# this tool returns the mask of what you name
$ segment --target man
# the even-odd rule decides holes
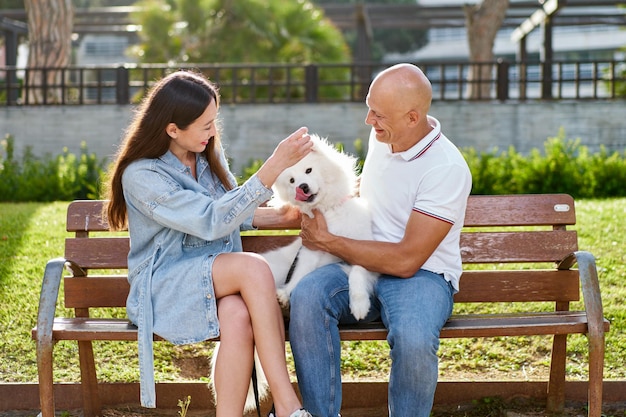
[[[368,202],[373,218],[373,241],[358,241],[329,234],[323,216],[317,211],[313,219],[303,216],[301,236],[306,247],[333,253],[348,263],[361,265],[381,274],[375,288],[371,309],[365,321],[381,319],[389,331],[392,364],[389,382],[389,415],[393,417],[427,417],[431,412],[438,374],[439,333],[451,313],[461,271],[459,239],[471,186],[471,173],[459,150],[442,134],[439,122],[428,114],[432,97],[431,84],[420,69],[411,64],[398,64],[383,71],[372,82],[366,101],[368,111],[365,122],[372,127],[367,155],[360,184],[360,195]],[[316,417],[338,417],[341,405],[340,343],[338,324],[357,322],[350,312],[347,277],[336,264],[321,268],[305,277],[292,293],[289,333],[303,405]]]

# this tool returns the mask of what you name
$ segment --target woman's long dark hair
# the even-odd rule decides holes
[[[108,203],[103,214],[107,216],[109,225],[112,230],[120,230],[126,227],[127,217],[126,206],[122,186],[122,176],[128,165],[137,160],[147,158],[158,158],[168,151],[171,139],[166,132],[167,124],[174,123],[180,129],[185,129],[204,113],[209,104],[214,101],[219,109],[219,95],[217,87],[203,76],[189,71],[176,71],[157,81],[139,107],[132,122],[126,132],[125,137],[109,172],[106,189]],[[221,145],[219,133],[210,139],[204,152],[212,172],[220,181],[226,189],[232,189],[234,185],[230,183],[228,170],[221,162]]]

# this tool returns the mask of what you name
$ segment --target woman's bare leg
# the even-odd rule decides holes
[[[293,412],[301,407],[301,403],[293,389],[287,369],[285,356],[284,323],[281,310],[276,298],[276,291],[273,276],[266,262],[261,256],[250,253],[225,253],[219,255],[213,263],[213,283],[217,299],[234,294],[240,294],[247,307],[251,319],[255,345],[272,394],[277,416],[288,416]]]
[[[253,365],[254,343],[251,321],[246,305],[240,295],[230,295],[217,300],[218,316],[220,324],[220,347],[216,361],[214,375],[214,384],[217,395],[216,412],[216,417],[242,416]]]

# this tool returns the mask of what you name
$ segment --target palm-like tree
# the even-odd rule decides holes
[[[296,86],[281,92],[262,85],[280,84],[287,77],[304,80],[305,74],[301,64],[346,63],[350,61],[350,52],[341,32],[324,16],[323,11],[308,1],[260,0],[171,0],[167,3],[163,0],[146,0],[140,3],[144,9],[135,16],[142,28],[142,43],[135,49],[141,62],[157,62],[207,64],[231,64],[231,68],[220,68],[207,75],[219,83],[223,99],[227,100],[251,94],[274,94],[292,97],[304,97],[304,88]],[[329,68],[318,74],[319,80],[344,80],[349,76],[346,69]],[[235,64],[278,63],[284,67],[252,69]],[[237,89],[236,84],[251,82],[261,86],[254,91]],[[325,86],[325,95],[338,96],[348,93],[331,86]],[[300,66],[288,75],[284,64],[292,64]]]
[[[321,10],[308,1],[259,0],[155,0],[145,0],[139,3],[145,10],[135,15],[142,28],[142,42],[137,51],[141,62],[248,63],[272,62],[289,63],[322,62],[349,62],[349,51],[342,35],[323,14]]]

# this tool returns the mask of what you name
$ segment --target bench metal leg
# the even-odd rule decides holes
[[[589,417],[601,417],[602,411],[603,370],[604,364],[605,339],[603,331],[595,337],[592,337],[590,333],[589,348],[589,375],[588,398],[588,405],[589,409],[588,414]]]
[[[577,251],[575,254],[579,268],[581,283],[581,287],[588,319],[589,361],[588,417],[601,417],[603,380],[603,373],[605,346],[605,333],[603,313],[597,270],[595,263],[595,259],[591,253],[584,251]]]
[[[548,412],[557,413],[562,413],[564,409],[565,397],[565,371],[566,357],[567,335],[555,335],[553,341],[551,362],[549,384],[548,382],[547,402],[546,407]]]
[[[102,415],[101,408],[101,404],[98,389],[98,385],[94,359],[92,341],[78,341],[81,375],[81,386],[83,398],[83,409],[84,417],[94,417]]]
[[[41,413],[41,417],[55,417],[55,407],[54,397],[53,374],[52,366],[53,358],[53,345],[52,341],[44,341],[37,339],[37,360],[38,372],[39,390]]]
[[[603,372],[605,344],[604,332],[600,332],[596,337],[589,336],[589,370],[588,393],[588,417],[601,417],[602,411]],[[551,365],[550,381],[548,386],[547,411],[555,413],[560,413],[564,411],[565,395],[565,377],[566,341],[567,335],[556,335],[554,338]]]

